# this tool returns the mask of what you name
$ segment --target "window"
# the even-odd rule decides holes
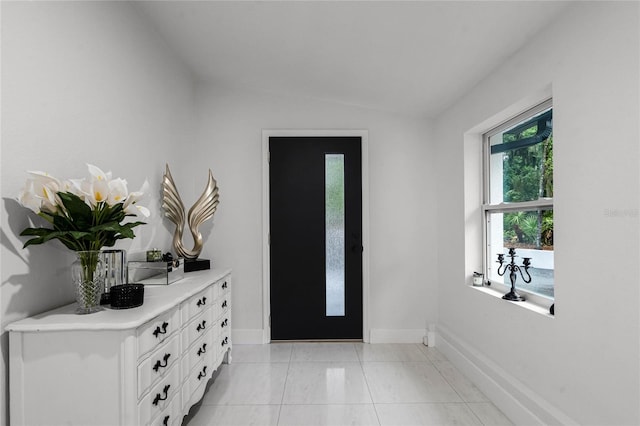
[[[485,221],[485,275],[493,285],[510,287],[509,271],[499,270],[498,255],[502,254],[505,262],[509,263],[511,259],[508,254],[510,248],[516,249],[515,265],[522,266],[524,258],[531,258],[527,274],[521,266],[524,278],[518,272],[515,283],[518,293],[540,296],[547,300],[554,300],[554,247],[553,236],[554,230],[553,207],[553,138],[552,101],[549,100],[487,132],[483,137],[484,143],[484,199],[482,208]],[[530,283],[526,283],[530,276]]]

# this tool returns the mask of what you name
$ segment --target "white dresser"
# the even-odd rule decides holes
[[[227,270],[188,272],[182,280],[167,286],[145,286],[144,305],[137,308],[121,310],[105,310],[91,315],[75,315],[73,304],[13,323],[6,328],[10,333],[10,419],[12,425],[180,425],[190,408],[202,398],[208,381],[223,361],[230,362],[231,336],[231,272]]]

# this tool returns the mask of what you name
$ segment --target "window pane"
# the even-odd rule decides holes
[[[325,154],[325,192],[326,266],[326,316],[345,316],[345,223],[344,180],[344,154]]]
[[[509,248],[515,248],[517,256],[514,261],[520,267],[525,256],[531,258],[531,266],[528,270],[531,279],[531,283],[526,283],[518,272],[515,284],[517,289],[524,289],[550,298],[554,298],[554,267],[553,234],[553,209],[534,211],[519,211],[504,213],[488,213],[488,235],[489,249],[487,253],[488,276],[492,281],[503,283],[510,287],[509,270],[504,274],[503,268],[499,270],[504,276],[498,274],[499,263],[497,262],[498,254],[504,254],[505,263],[512,261],[507,255]],[[529,278],[522,267],[525,279]]]
[[[528,119],[489,138],[490,150],[490,203],[495,204],[503,202],[516,202],[529,201],[553,197],[553,147],[552,124],[552,109],[548,109]]]

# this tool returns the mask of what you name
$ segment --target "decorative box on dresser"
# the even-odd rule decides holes
[[[75,303],[11,324],[6,328],[10,333],[10,418],[13,425],[180,425],[190,408],[202,398],[208,381],[223,362],[231,362],[231,272],[227,270],[209,270],[187,273],[182,280],[167,286],[145,286],[144,304],[137,308],[122,310],[107,309],[90,315],[75,315]]]

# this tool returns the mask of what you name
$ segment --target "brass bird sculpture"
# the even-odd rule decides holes
[[[177,255],[186,259],[197,259],[201,252],[203,247],[203,239],[201,234],[198,229],[201,224],[213,216],[219,203],[218,189],[216,181],[210,169],[209,172],[208,183],[203,193],[195,203],[189,210],[188,215],[188,223],[194,242],[194,248],[188,251],[184,246],[182,241],[183,231],[185,223],[185,208],[178,191],[167,164],[166,167],[166,172],[163,178],[163,201],[162,206],[165,211],[165,214],[176,226],[173,238],[173,246]]]

